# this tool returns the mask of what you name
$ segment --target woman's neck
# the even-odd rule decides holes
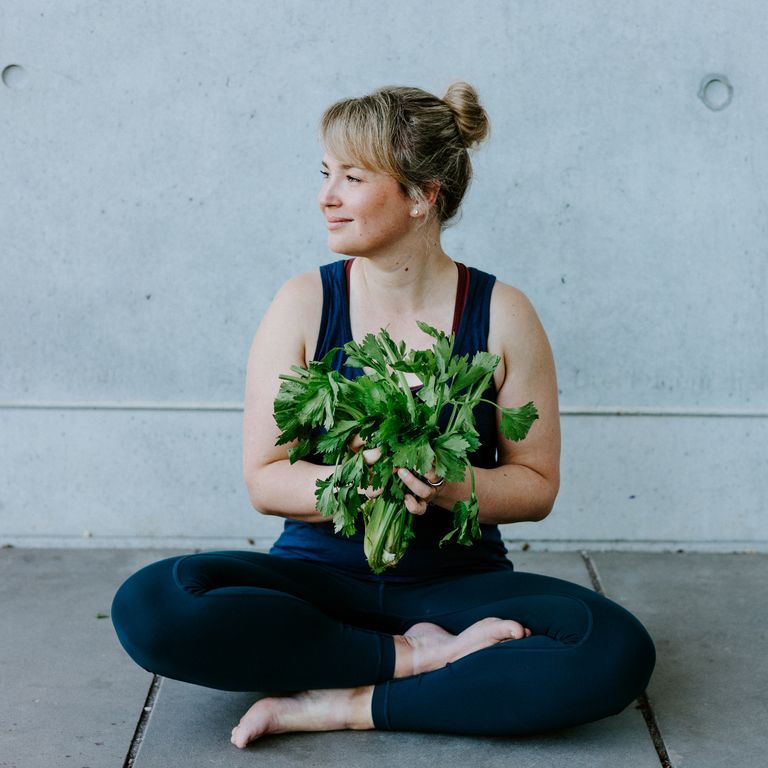
[[[412,335],[411,329],[420,335],[414,320],[422,320],[438,327],[446,325],[449,332],[454,307],[458,274],[454,262],[442,249],[438,232],[434,238],[421,238],[418,247],[356,258],[350,276],[351,288],[351,319],[355,336],[387,326],[398,338],[406,338]]]

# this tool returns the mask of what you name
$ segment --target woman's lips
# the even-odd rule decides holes
[[[334,230],[340,228],[347,223],[351,222],[351,219],[347,219],[332,217],[326,219],[327,229]]]

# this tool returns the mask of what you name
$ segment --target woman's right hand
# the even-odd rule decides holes
[[[362,448],[365,444],[365,440],[356,433],[349,442],[349,447],[356,453],[363,449],[363,461],[371,468],[381,457],[381,448]],[[374,499],[382,494],[383,488],[373,488],[369,485],[368,487],[361,489],[368,499]]]
[[[371,466],[381,458],[381,449],[377,447],[363,450],[363,456],[367,465]],[[365,444],[365,441],[361,438],[359,434],[355,434],[351,439],[348,446],[356,453],[360,451]]]
[[[431,485],[428,481],[436,481],[439,479],[433,469],[425,477],[419,477],[406,468],[394,468],[405,486],[411,492],[405,494],[405,508],[414,515],[421,515],[425,513],[429,503],[433,501],[442,489],[442,483],[437,486]],[[378,446],[370,449],[364,449],[365,441],[356,433],[349,442],[349,447],[356,453],[363,449],[363,457],[367,465],[371,466],[381,458],[381,450]],[[382,492],[382,488],[375,489],[369,486],[362,491],[369,499],[378,497]]]
[[[365,441],[361,438],[359,434],[355,434],[349,442],[349,447],[356,453],[363,449],[363,457],[366,464],[370,467],[377,462],[381,457],[381,449],[378,447],[368,449],[364,449]],[[382,488],[375,489],[370,486],[362,490],[368,499],[375,498],[381,494],[383,490]]]

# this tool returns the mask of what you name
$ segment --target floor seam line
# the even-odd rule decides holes
[[[654,712],[653,708],[645,690],[636,699],[637,708],[641,713],[660,762],[661,768],[675,768],[671,760]],[[608,597],[595,562],[588,551],[582,549],[580,553],[594,590],[603,596]]]
[[[143,741],[144,737],[153,708],[159,692],[160,685],[162,678],[155,674],[153,674],[152,678],[138,721],[122,766],[122,768],[133,768],[139,750]]]
[[[637,701],[638,707],[645,721],[650,736],[658,755],[662,768],[674,768],[672,763],[651,704],[646,692],[644,692],[638,696]]]

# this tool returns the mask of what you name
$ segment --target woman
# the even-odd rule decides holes
[[[132,576],[116,595],[112,616],[122,644],[138,663],[157,674],[222,689],[268,691],[271,695],[254,703],[231,733],[238,748],[269,732],[375,728],[500,735],[526,734],[578,724],[619,712],[645,688],[654,664],[654,646],[641,624],[624,609],[592,591],[558,579],[513,571],[496,524],[540,520],[552,509],[559,485],[559,422],[555,371],[549,344],[534,309],[523,294],[482,271],[455,263],[441,248],[441,230],[457,212],[471,176],[468,150],[488,135],[488,119],[470,85],[455,82],[442,100],[416,88],[385,88],[363,98],[340,101],[324,114],[321,125],[325,148],[319,204],[325,219],[330,250],[351,257],[289,280],[277,294],[255,335],[248,368],[244,422],[244,474],[254,508],[286,518],[285,529],[269,554],[246,552],[205,553],[160,561]],[[472,455],[483,538],[472,547],[437,544],[450,527],[453,502],[469,497],[469,481],[448,484],[432,472],[421,478],[404,467],[397,471],[408,491],[404,504],[414,516],[415,537],[401,563],[377,577],[364,559],[360,533],[345,539],[315,509],[315,483],[333,468],[307,459],[290,465],[271,412],[281,373],[383,327],[410,348],[429,348],[431,340],[416,327],[417,319],[456,335],[457,354],[487,349],[501,358],[491,395],[504,407],[534,400],[540,415],[524,442],[511,443],[499,433],[495,408],[482,405],[476,413],[482,447]],[[379,454],[357,440],[354,444],[372,464]],[[336,366],[346,376],[360,375],[337,355]]]

